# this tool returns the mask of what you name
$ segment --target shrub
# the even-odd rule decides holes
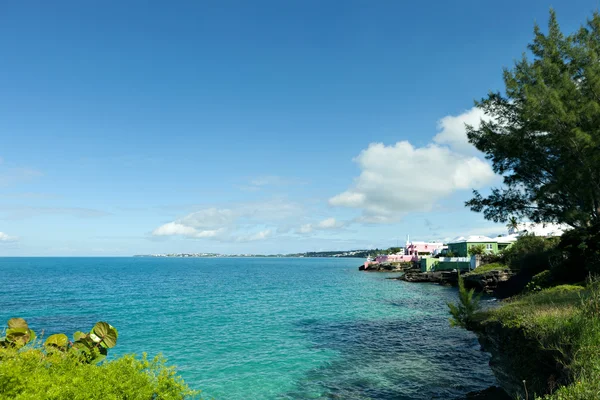
[[[551,267],[551,261],[556,254],[556,247],[559,240],[552,238],[549,239],[532,235],[526,235],[521,237],[511,246],[503,251],[505,262],[513,271],[518,271],[531,276],[535,275]]]
[[[485,265],[485,264],[504,263],[504,255],[503,251],[501,251],[497,253],[486,253],[482,255],[481,259],[481,263]]]
[[[20,350],[9,348],[0,349],[0,399],[83,399],[98,400],[110,399],[179,400],[196,396],[176,374],[172,367],[166,367],[163,359],[159,357],[149,360],[145,355],[140,359],[132,355],[127,355],[112,361],[95,364],[82,363],[70,353],[59,352],[48,355],[41,348],[28,347]]]
[[[575,229],[566,232],[561,236],[558,248],[561,253],[561,262],[557,264],[554,270],[555,275],[560,279],[566,281],[578,282],[584,279],[590,274],[596,274],[600,273],[600,223],[588,227]]]
[[[140,360],[133,355],[127,355],[112,361],[105,361],[108,350],[116,345],[118,334],[116,329],[106,322],[98,322],[89,333],[76,332],[71,342],[65,334],[50,335],[42,345],[24,319],[12,318],[8,322],[4,338],[0,339],[0,399],[124,399],[165,400],[197,397],[198,393],[189,389],[180,377],[176,375],[174,368],[165,366],[165,360],[159,356],[150,361],[145,354]]]
[[[479,309],[480,295],[474,296],[475,289],[466,290],[463,277],[459,274],[458,276],[459,302],[455,304],[449,302],[447,303],[452,317],[450,321],[451,326],[456,326],[469,329],[473,322],[474,315]]]
[[[534,275],[531,281],[527,285],[525,289],[526,292],[540,291],[541,290],[550,287],[554,281],[554,278],[552,273],[549,269],[538,274]]]

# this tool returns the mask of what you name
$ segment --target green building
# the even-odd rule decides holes
[[[466,271],[470,270],[470,260],[464,257],[460,257],[446,258],[442,257],[440,258],[422,258],[420,261],[421,272],[438,271],[451,271],[455,270]]]
[[[516,237],[510,236],[502,236],[494,238],[490,238],[485,236],[471,236],[467,238],[462,237],[448,244],[448,250],[458,257],[471,257],[470,248],[477,246],[483,246],[486,252],[495,254],[510,246],[516,239]]]

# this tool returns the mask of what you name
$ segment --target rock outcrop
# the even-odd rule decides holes
[[[475,271],[464,275],[463,278],[465,283],[465,287],[468,289],[474,288],[478,292],[482,292],[490,294],[494,294],[496,291],[500,283],[508,281],[514,274],[508,269],[504,270],[495,270],[489,271],[479,274]]]
[[[551,351],[540,347],[539,343],[534,339],[530,337],[520,328],[503,326],[499,321],[486,321],[475,326],[474,330],[478,337],[483,350],[491,354],[491,358],[489,364],[500,386],[510,395],[514,398],[526,398],[525,387],[530,396],[534,393],[541,395],[553,391],[558,385],[567,383],[567,373],[557,362]]]
[[[412,267],[411,263],[372,263],[365,267],[365,265],[358,266],[360,271],[379,272],[403,272]]]
[[[445,285],[457,285],[458,277],[458,273],[449,271],[431,272],[422,272],[414,270],[410,270],[405,272],[405,274],[397,278],[392,278],[395,279],[400,280],[408,282],[431,283],[435,283]]]

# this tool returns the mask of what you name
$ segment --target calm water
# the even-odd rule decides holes
[[[358,272],[357,267],[363,260],[349,259],[167,259],[145,258],[0,258],[0,322],[16,316],[25,317],[36,331],[46,330],[46,334],[90,329],[97,320],[106,320],[119,329],[119,342],[111,355],[146,352],[151,355],[163,353],[193,388],[202,390],[205,397],[231,400],[270,399],[451,399],[494,384],[486,355],[481,352],[474,336],[465,330],[449,328],[446,301],[456,299],[456,290],[432,285],[385,280],[386,274]]]

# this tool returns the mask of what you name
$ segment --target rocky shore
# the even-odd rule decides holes
[[[367,266],[363,265],[359,266],[359,271],[376,272],[403,272],[412,267],[411,263],[372,263]]]
[[[508,281],[514,275],[508,270],[493,270],[480,273],[474,272],[467,273],[463,275],[465,286],[469,289],[474,288],[477,292],[481,292],[492,295],[496,295],[503,289],[502,284]],[[388,279],[400,280],[415,283],[433,283],[443,285],[456,286],[458,283],[458,273],[451,271],[425,272],[415,269],[404,270],[405,273],[402,276]]]

